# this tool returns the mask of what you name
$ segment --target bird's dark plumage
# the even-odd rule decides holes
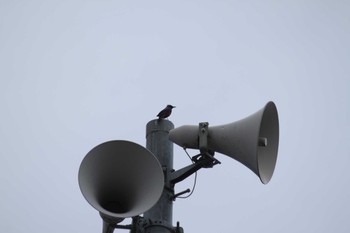
[[[172,109],[176,107],[175,106],[169,105],[167,105],[163,110],[159,112],[157,116],[158,116],[160,121],[160,119],[164,119],[170,116],[172,112]]]

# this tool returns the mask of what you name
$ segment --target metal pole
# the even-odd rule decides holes
[[[169,140],[168,135],[169,131],[174,128],[173,122],[166,120],[162,119],[160,120],[153,120],[149,122],[146,127],[146,148],[152,152],[157,158],[162,166],[165,177],[163,193],[158,201],[151,209],[144,213],[143,217],[148,223],[146,227],[146,233],[166,233],[173,232],[172,217],[172,212],[174,192],[174,184],[170,184],[169,175],[173,168],[173,143]]]

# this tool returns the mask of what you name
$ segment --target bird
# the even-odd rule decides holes
[[[176,106],[168,105],[165,108],[159,112],[157,116],[160,118],[158,120],[164,119],[169,117],[171,115],[173,107],[174,109],[175,107]]]

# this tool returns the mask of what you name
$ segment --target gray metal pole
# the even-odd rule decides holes
[[[164,184],[165,184],[163,192],[159,200],[151,209],[144,213],[143,218],[149,222],[146,232],[149,233],[167,233],[172,232],[173,228],[172,221],[172,212],[174,192],[174,185],[170,183],[169,178],[169,174],[173,168],[173,144],[168,138],[168,134],[171,129],[174,129],[174,126],[172,122],[167,120],[161,119],[163,120],[153,120],[149,122],[146,127],[146,148],[152,152],[156,156],[160,163],[163,168],[165,179]]]

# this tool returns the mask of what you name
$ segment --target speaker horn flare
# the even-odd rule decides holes
[[[159,199],[163,190],[164,182],[164,176],[161,166],[155,156],[147,149],[133,142],[118,140],[103,143],[93,148],[85,157],[80,165],[78,177],[80,189],[83,195],[90,205],[99,211],[102,218],[107,222],[116,223],[122,221],[124,218],[136,216],[150,209]]]

